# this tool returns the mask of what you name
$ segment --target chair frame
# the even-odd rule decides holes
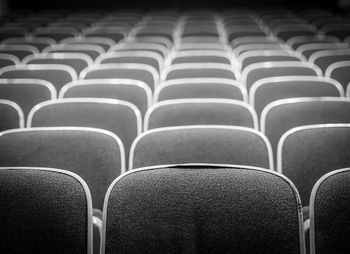
[[[190,163],[188,164],[181,164],[181,166],[186,166],[191,167],[191,166],[214,167],[223,167],[236,168],[249,169],[269,173],[277,176],[281,178],[287,182],[292,188],[295,195],[296,200],[299,205],[298,206],[299,229],[300,247],[300,254],[306,254],[305,247],[305,242],[303,224],[303,215],[301,209],[301,200],[297,190],[293,183],[289,179],[283,175],[273,171],[258,167],[227,164],[198,164]],[[121,175],[114,180],[107,191],[105,198],[103,209],[102,226],[102,233],[100,254],[105,254],[106,240],[106,227],[107,219],[108,201],[110,197],[112,191],[115,185],[124,177],[131,174],[144,171],[148,171],[154,169],[159,169],[167,167],[173,167],[180,166],[177,164],[169,164],[167,165],[162,165],[149,167],[145,167],[131,170]]]
[[[230,99],[213,99],[207,98],[203,99],[197,98],[193,98],[195,99],[177,99],[161,101],[154,104],[148,109],[145,115],[144,122],[144,131],[150,130],[149,129],[149,119],[151,115],[157,108],[169,105],[174,105],[184,103],[188,104],[205,103],[209,103],[216,104],[214,103],[233,105],[240,106],[246,109],[250,112],[252,118],[254,129],[258,130],[258,118],[256,113],[254,109],[247,103],[242,101]]]

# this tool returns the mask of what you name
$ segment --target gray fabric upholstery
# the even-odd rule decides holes
[[[207,56],[204,52],[203,56],[191,56],[175,57],[173,61],[172,60],[172,64],[189,63],[206,63],[204,62],[213,63],[217,63],[230,64],[230,61],[228,57],[212,56]]]
[[[350,75],[349,77],[350,69],[350,65],[348,66],[339,67],[333,70],[330,77],[336,80],[343,86],[343,87],[345,91],[350,81]]]
[[[350,102],[340,101],[322,101],[317,100],[313,101],[309,101],[293,103],[283,104],[275,107],[266,115],[265,130],[265,134],[270,141],[273,149],[277,148],[278,141],[285,132],[292,128],[304,125],[332,123],[350,123]]]
[[[149,118],[149,129],[171,126],[190,125],[235,125],[255,128],[252,115],[250,111],[240,105],[221,103],[188,103],[184,102],[184,103],[171,104],[162,106],[155,109],[151,114]]]
[[[298,214],[300,208],[295,193],[290,184],[279,176],[268,172],[244,168],[213,168],[205,167],[180,167],[152,169],[141,171],[132,171],[116,182],[111,191],[108,201],[106,213],[106,254],[115,253],[251,253],[286,253],[300,253],[300,243]]]
[[[331,253],[344,254],[350,252],[349,237],[350,219],[349,215],[350,203],[350,179],[349,168],[348,170],[334,174],[325,179],[320,185],[317,190],[314,203],[313,202],[314,210],[314,228],[312,227],[315,241],[311,248],[315,250],[317,254],[327,254]]]
[[[64,254],[77,253],[86,254],[88,237],[87,231],[88,223],[88,207],[86,193],[81,183],[71,176],[61,173],[30,169],[2,169],[0,171],[0,201],[1,205],[0,214],[0,244],[4,253],[10,253],[23,254],[27,253],[48,254]]]
[[[283,172],[296,186],[301,197],[303,206],[308,206],[311,191],[313,186],[320,177],[328,172],[333,170],[350,166],[350,127],[326,127],[324,128],[315,128],[296,132],[288,137],[283,145],[282,156],[282,168]]]
[[[8,105],[9,104],[4,104],[0,102],[0,131],[11,129],[19,128],[19,117],[18,113],[13,107]]]
[[[130,102],[136,106],[140,111],[143,116],[147,110],[148,106],[147,95],[144,89],[137,86],[121,84],[121,85],[116,84],[110,85],[112,84],[103,84],[103,82],[96,82],[96,84],[71,87],[64,95],[65,98],[77,98],[81,97],[96,98],[104,98],[117,99],[126,101]]]
[[[299,81],[290,79],[290,81],[286,81],[266,83],[258,88],[255,93],[255,98],[254,107],[259,117],[266,104],[267,105],[276,100],[282,99],[302,97],[340,97],[339,90],[335,86],[325,81]]]
[[[256,166],[269,168],[269,156],[266,144],[262,138],[256,134],[245,130],[239,129],[207,128],[186,128],[180,129],[178,128],[150,133],[138,140],[133,155],[133,168],[157,165],[188,163],[207,163],[228,164]]]
[[[110,131],[118,136],[124,144],[126,155],[127,156],[131,144],[137,135],[137,120],[134,111],[130,108],[120,104],[97,103],[81,102],[73,103],[52,104],[40,109],[34,114],[31,127],[46,127],[65,126],[88,127],[104,129]]]
[[[155,81],[151,73],[145,70],[129,68],[128,69],[122,68],[115,68],[113,69],[98,69],[90,71],[87,73],[84,79],[104,79],[102,78],[109,79],[130,79],[139,80],[144,82],[153,90],[155,85]]]
[[[224,78],[231,79],[235,80],[235,76],[233,72],[233,71],[222,69],[213,68],[213,69],[208,68],[204,68],[202,69],[188,69],[174,70],[168,73],[166,80],[170,80],[182,78]]]
[[[158,101],[173,99],[196,98],[217,98],[228,99],[243,100],[242,91],[237,87],[220,83],[204,82],[202,83],[194,84],[185,82],[180,85],[173,85],[165,87],[159,94]]]
[[[14,83],[10,82],[7,84],[0,84],[0,99],[10,100],[16,103],[20,106],[23,111],[25,117],[33,107],[37,104],[44,101],[51,99],[51,95],[50,91],[47,87],[34,83],[36,82],[30,83]]]
[[[72,77],[71,76],[67,71],[61,70],[54,70],[50,69],[36,70],[24,69],[20,69],[18,70],[14,70],[3,73],[0,76],[0,78],[9,78],[7,79],[15,78],[20,79],[18,78],[31,79],[40,79],[45,80],[51,83],[55,86],[56,90],[59,91],[63,85],[64,85],[72,81]]]
[[[102,210],[104,197],[109,185],[121,172],[121,157],[120,148],[115,140],[110,136],[96,132],[69,129],[63,130],[43,130],[41,129],[10,133],[0,136],[0,167],[7,167],[11,166],[22,167],[44,167],[63,168],[79,175],[86,181],[91,191],[94,207]]]
[[[73,68],[76,72],[78,75],[84,68],[88,67],[88,63],[85,60],[77,58],[50,58],[36,58],[38,59],[33,59],[27,62],[27,64],[60,64],[67,65]]]
[[[302,67],[298,67],[296,66],[294,67],[275,67],[263,68],[255,69],[249,72],[247,76],[246,83],[246,87],[248,91],[254,83],[260,79],[265,78],[271,77],[286,76],[317,76],[316,71],[311,68]]]

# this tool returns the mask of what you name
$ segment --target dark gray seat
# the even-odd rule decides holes
[[[296,190],[290,181],[281,175],[261,169],[236,166],[226,167],[203,165],[185,166],[163,166],[130,171],[115,181],[110,187],[105,200],[103,223],[102,253],[233,253],[290,254],[304,253],[304,243],[302,229],[302,220],[300,201]]]
[[[81,178],[70,172],[56,169],[38,168],[0,168],[0,202],[2,208],[0,212],[1,221],[0,234],[0,243],[3,249],[8,253],[19,253],[58,254],[65,253],[92,254],[92,210],[91,197],[87,186]]]
[[[136,138],[131,148],[130,152],[129,169],[134,168],[157,165],[188,163],[210,163],[231,164],[256,166],[273,169],[273,159],[271,147],[266,137],[259,132],[250,128],[227,126],[215,126],[202,125],[198,126],[186,126],[159,128],[145,132]]]
[[[350,252],[350,247],[348,242],[349,236],[350,218],[348,213],[350,206],[350,169],[348,168],[333,171],[323,176],[314,187],[312,193],[310,203],[310,225],[311,243],[310,248],[312,254],[316,253],[320,254],[333,253],[344,254]]]

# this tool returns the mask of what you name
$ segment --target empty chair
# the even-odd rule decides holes
[[[12,66],[5,67],[0,70],[0,78],[5,79],[40,79],[45,80],[51,83],[56,89],[58,92],[62,86],[72,81],[77,79],[77,75],[73,68],[66,65],[56,64],[28,64],[30,65]]]
[[[327,50],[319,51],[314,53],[310,56],[309,61],[317,65],[323,72],[324,73],[331,64],[341,61],[350,61],[350,50],[341,49],[335,50],[337,49],[333,50]]]
[[[37,36],[38,37],[45,37],[50,38],[54,40],[58,43],[62,40],[73,36],[77,36],[79,33],[80,32],[76,29],[72,27],[41,27],[35,30],[34,29],[33,35]]]
[[[0,125],[0,131],[1,131],[9,129],[24,128],[25,126],[24,114],[22,110],[19,105],[12,101],[0,99],[0,114],[1,118]]]
[[[44,168],[16,168],[10,167],[8,168],[0,168],[0,201],[2,205],[0,216],[2,219],[0,231],[1,238],[0,242],[4,249],[9,253],[47,253],[54,254],[63,253],[92,254],[92,206],[91,197],[88,186],[80,177],[73,173],[63,170]]]
[[[125,42],[119,43],[113,46],[108,50],[111,51],[127,51],[134,50],[138,51],[139,50],[152,51],[161,54],[164,59],[167,56],[168,52],[168,48],[164,45],[163,45],[156,43],[148,42],[133,41],[129,42]]]
[[[221,50],[184,50],[182,51],[176,52],[173,57],[169,60],[169,64],[174,64],[193,63],[214,63],[231,64],[230,58],[228,53]]]
[[[126,252],[131,253],[177,253],[181,252],[202,253],[232,253],[236,252],[245,253],[304,253],[304,240],[302,230],[302,217],[298,193],[292,183],[283,176],[275,173],[257,168],[209,165],[195,166],[162,166],[130,171],[114,181],[107,194],[104,206],[102,246],[102,253]]]
[[[141,115],[138,109],[132,104],[126,101],[109,99],[83,98],[69,98],[52,101],[42,102],[32,109],[28,116],[27,127],[49,127],[66,126],[89,127],[104,129],[110,131],[115,134],[120,138],[124,145],[127,156],[131,144],[135,137],[141,133]]]
[[[315,28],[311,26],[309,26],[302,24],[297,24],[283,25],[283,24],[275,27],[273,30],[274,35],[279,38],[285,41],[287,41],[291,38],[295,36],[315,36],[317,32]]]
[[[308,59],[315,53],[322,51],[333,50],[338,50],[342,49],[345,50],[349,49],[349,45],[344,43],[335,43],[323,42],[320,42],[316,43],[310,43],[299,46],[296,50],[298,52],[305,56]]]
[[[149,65],[151,66],[158,71],[159,74],[162,69],[163,69],[163,64],[164,60],[161,55],[155,52],[147,51],[141,51],[132,50],[128,51],[117,51],[109,52],[98,57],[95,62],[97,64],[120,63],[136,63]]]
[[[148,110],[145,116],[144,125],[144,130],[171,126],[194,125],[232,125],[248,127],[257,129],[257,117],[253,108],[248,104],[242,101],[223,99],[179,99],[175,100],[171,100],[159,102],[152,105]]]
[[[338,38],[330,36],[318,37],[320,36],[294,36],[287,41],[286,44],[291,47],[295,50],[301,46],[305,44],[316,43],[323,43],[321,42],[328,43],[340,43],[340,41]]]
[[[239,83],[235,81],[230,79],[216,78],[191,78],[187,79],[177,79],[166,81],[157,86],[154,95],[154,102],[173,99],[198,98],[213,98],[232,99],[244,101],[247,101],[247,92],[244,86]]]
[[[261,79],[270,77],[291,76],[322,76],[322,71],[318,67],[313,64],[306,62],[294,61],[288,62],[290,61],[284,61],[280,62],[274,62],[258,63],[252,64],[248,66],[243,70],[241,78],[241,82],[246,85],[247,90],[249,92],[252,85],[257,81]]]
[[[348,23],[342,22],[339,24],[327,24],[323,26],[319,29],[319,33],[322,35],[329,36],[333,36],[338,38],[342,41],[347,37],[350,35],[350,24]]]
[[[92,28],[94,27],[88,28],[83,30],[82,34],[86,37],[99,37],[111,39],[116,43],[117,43],[122,40],[126,36],[126,32],[124,28],[116,27],[105,27],[101,26],[103,27],[98,27]]]
[[[343,86],[344,90],[346,89],[350,81],[350,61],[338,61],[340,62],[336,62],[329,65],[325,72],[325,76],[336,80]]]
[[[344,254],[350,251],[348,242],[349,232],[349,217],[348,213],[349,209],[350,185],[349,172],[349,168],[344,168],[346,169],[335,170],[324,175],[315,185],[312,191],[310,202],[310,244],[311,253],[331,253],[335,251],[340,254]]]
[[[256,81],[250,90],[249,103],[254,107],[259,117],[264,107],[276,100],[283,99],[301,97],[344,97],[344,90],[340,84],[335,80],[328,78],[308,76],[284,76],[280,77],[266,78]]]
[[[303,206],[308,206],[310,198],[311,191],[317,180],[325,174],[333,170],[350,166],[349,154],[350,140],[350,124],[321,124],[319,125],[312,125],[302,126],[291,129],[284,134],[281,139],[278,146],[277,165],[277,170],[285,175],[296,185],[302,201]]]
[[[37,104],[41,102],[49,100],[53,100],[57,98],[57,93],[54,87],[51,83],[44,80],[32,79],[0,79],[0,99],[3,99],[12,101],[19,105],[23,111],[24,115],[27,116],[30,110]]]
[[[136,138],[131,147],[129,161],[129,169],[157,165],[192,163],[208,163],[245,165],[256,166],[273,169],[273,161],[272,150],[268,140],[263,134],[250,128],[231,126],[200,125],[198,126],[182,126],[158,128],[145,132]]]
[[[93,64],[93,60],[87,55],[82,53],[41,53],[43,54],[32,55],[27,57],[23,59],[22,63],[25,64],[58,64],[67,65],[73,68],[78,75],[83,69]]]
[[[152,92],[158,83],[159,75],[156,69],[151,66],[144,64],[139,64],[121,63],[119,64],[108,64],[94,65],[87,68],[83,70],[80,74],[80,79],[130,79],[139,80],[147,84],[151,88]]]
[[[111,46],[115,45],[114,41],[111,39],[100,37],[70,37],[61,41],[61,44],[67,44],[92,45],[94,44],[99,46],[103,48],[106,52]]]
[[[10,54],[15,56],[20,60],[22,60],[27,56],[39,53],[38,49],[35,47],[30,45],[18,44],[11,44],[7,45],[0,45],[0,53],[3,54]]]
[[[267,105],[261,114],[261,130],[269,139],[274,150],[277,148],[278,141],[285,132],[295,127],[306,125],[315,124],[338,123],[350,123],[350,100],[344,98],[328,97],[311,97],[309,98],[298,98],[277,100]]]
[[[94,60],[99,56],[105,52],[102,46],[101,46],[94,44],[54,44],[56,45],[51,45],[43,49],[42,53],[82,53],[87,55],[93,59]]]
[[[115,178],[125,171],[125,154],[123,145],[119,137],[110,132],[99,129],[75,127],[49,127],[47,128],[30,128],[0,132],[0,167],[7,167],[11,166],[22,167],[46,167],[63,168],[75,173],[84,179],[88,185],[92,194],[93,208],[97,210],[93,213],[97,215],[102,215],[103,202],[108,187]]]
[[[77,98],[81,97],[96,98],[104,98],[117,99],[126,101],[130,102],[136,106],[140,111],[143,117],[150,106],[152,102],[152,92],[150,88],[146,84],[141,81],[137,80],[123,79],[92,79],[90,80],[80,80],[74,81],[65,85],[60,91],[59,98]]]
[[[34,37],[30,36],[32,37],[21,37],[9,38],[3,41],[2,43],[5,44],[15,44],[19,45],[21,44],[33,46],[39,50],[37,51],[42,51],[44,48],[48,46],[57,43],[53,39],[45,37]]]
[[[28,29],[19,27],[1,27],[0,30],[0,41],[2,41],[9,38],[20,37],[24,38],[25,37],[29,36],[30,32],[29,33]]]
[[[182,64],[178,64],[169,66],[168,69],[164,70],[163,75],[161,79],[162,81],[168,80],[188,78],[223,78],[235,80],[236,76],[231,65],[227,64],[213,63],[186,63]]]
[[[0,53],[0,68],[2,68],[8,66],[14,65],[18,65],[20,64],[20,60],[15,55],[4,53]]]

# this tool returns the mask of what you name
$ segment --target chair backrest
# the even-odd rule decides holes
[[[118,136],[122,141],[124,145],[126,153],[126,159],[128,156],[128,152],[131,144],[135,137],[141,133],[141,115],[138,109],[132,104],[126,101],[109,99],[83,98],[69,98],[67,99],[62,99],[40,103],[32,109],[28,116],[27,127],[52,127],[65,126],[90,127],[104,129],[110,131]]]
[[[10,168],[0,168],[0,201],[2,208],[0,212],[0,216],[2,219],[0,231],[1,245],[4,250],[9,253],[65,253],[92,254],[92,207],[91,196],[87,185],[80,177],[73,173],[63,170],[43,168]]]
[[[49,82],[44,80],[34,79],[0,79],[0,99],[10,100],[18,104],[21,108],[25,116],[26,117],[31,109],[37,104],[44,101],[56,99],[57,97],[57,93],[55,87]]]
[[[74,81],[65,85],[60,91],[59,98],[79,98],[83,97],[94,98],[104,98],[117,99],[126,101],[130,102],[136,106],[141,112],[142,116],[144,116],[148,108],[152,103],[152,92],[148,85],[143,82],[138,80],[122,79],[93,79],[89,80],[80,80]]]
[[[235,80],[236,76],[231,65],[226,64],[212,63],[186,63],[182,64],[177,64],[169,66],[168,69],[164,70],[163,75],[161,79],[163,81],[168,80],[188,78],[223,78]]]
[[[25,126],[25,119],[24,114],[21,108],[17,103],[13,102],[14,101],[0,99],[0,114],[1,118],[0,125],[0,131],[7,130],[7,129],[24,128]]]
[[[230,79],[216,78],[190,78],[188,79],[178,79],[166,81],[158,85],[154,93],[154,102],[173,99],[198,98],[211,98],[232,99],[244,101],[247,101],[247,92],[244,86],[236,81]]]
[[[157,165],[173,164],[192,163],[207,163],[232,164],[256,166],[273,169],[273,161],[272,150],[268,140],[263,134],[251,128],[232,126],[198,125],[200,126],[182,126],[158,128],[145,132],[136,138],[131,147],[129,161],[129,169]]]
[[[288,62],[290,61],[284,61],[280,62],[274,62],[258,63],[252,64],[248,66],[243,70],[241,78],[242,83],[246,85],[248,92],[254,83],[261,79],[270,77],[291,76],[322,76],[322,71],[318,67],[313,64],[306,62],[294,61]]]
[[[80,74],[80,79],[131,79],[138,80],[142,81],[148,85],[153,91],[158,83],[159,75],[156,69],[151,66],[144,64],[138,64],[122,63],[120,64],[107,64],[95,65],[85,68]]]
[[[82,53],[44,53],[42,54],[38,54],[29,56],[24,59],[23,59],[22,63],[25,64],[58,64],[67,65],[73,68],[78,75],[83,69],[93,64],[93,62],[91,58],[87,55]]]
[[[129,252],[136,253],[176,253],[187,251],[194,253],[286,253],[304,253],[304,242],[302,226],[302,217],[299,196],[293,184],[285,177],[268,170],[239,166],[199,165],[186,165],[182,166],[162,166],[130,171],[115,180],[108,190],[104,206],[102,242],[101,253]]]
[[[20,64],[20,60],[14,55],[6,53],[0,53],[0,68],[2,68],[8,66],[14,65],[18,65]]]
[[[148,110],[145,116],[144,125],[144,130],[163,127],[187,125],[230,125],[243,126],[257,129],[257,125],[258,123],[256,114],[253,108],[248,104],[242,101],[223,99],[179,99],[175,100],[171,100],[159,102],[152,105]]]
[[[56,89],[58,91],[66,84],[77,79],[77,75],[73,68],[66,65],[54,64],[28,64],[30,65],[16,66],[11,66],[5,67],[0,70],[0,78],[13,79],[40,79],[45,80],[51,83]]]
[[[310,56],[309,61],[315,64],[320,67],[324,74],[325,73],[327,69],[331,64],[342,61],[350,61],[350,49],[334,49],[332,50],[325,50],[319,51],[314,53]]]
[[[53,39],[45,37],[17,37],[13,38],[9,38],[1,42],[4,44],[24,44],[33,46],[37,48],[39,52],[40,51],[44,49],[44,48],[52,44],[53,44],[57,43]]]
[[[11,166],[20,167],[28,166],[33,167],[44,167],[63,168],[75,173],[84,179],[87,183],[92,193],[93,207],[102,211],[104,196],[108,187],[115,178],[125,171],[125,153],[123,145],[120,139],[113,133],[99,129],[76,127],[43,127],[39,128],[31,128],[11,130],[0,132],[0,167],[7,167]]]
[[[261,130],[269,139],[274,150],[277,148],[278,141],[285,132],[292,128],[305,125],[335,123],[350,123],[350,99],[331,97],[307,97],[305,98],[297,98],[277,100],[267,105],[264,109],[261,115]]]
[[[102,46],[100,46],[95,44],[79,43],[81,44],[76,43],[78,44],[61,44],[51,45],[43,49],[42,53],[82,53],[87,55],[92,58],[91,59],[95,60],[99,55],[104,53],[105,52]]]
[[[14,44],[10,44],[8,45],[0,45],[0,53],[9,54],[11,54],[15,56],[20,60],[23,60],[25,57],[30,55],[39,53],[38,49],[33,46],[29,45],[19,44],[20,45]]]
[[[250,90],[249,98],[249,102],[255,109],[259,117],[265,106],[276,100],[283,99],[301,97],[344,97],[344,90],[338,82],[332,79],[328,78],[308,76],[286,76],[282,77],[264,78],[254,83]]]
[[[350,223],[348,212],[350,208],[350,169],[348,168],[331,171],[318,180],[313,189],[311,194],[310,205],[310,249],[312,254],[318,253],[323,254],[335,252],[341,254],[349,253],[350,249],[348,244]]]
[[[287,176],[296,186],[300,194],[303,206],[307,206],[309,201],[312,188],[319,178],[326,173],[333,170],[350,166],[349,152],[350,148],[350,124],[323,124],[321,125],[316,125],[302,126],[291,129],[284,134],[281,138],[278,145],[277,160],[277,170]]]
[[[231,64],[230,58],[228,53],[224,51],[220,50],[202,50],[198,49],[200,50],[185,50],[176,52],[171,59],[169,59],[170,64],[196,63],[214,63]]]
[[[343,86],[343,87],[345,91],[350,81],[350,75],[349,77],[350,67],[350,61],[339,61],[341,62],[336,62],[328,66],[328,67],[325,72],[325,76],[336,80]]]

